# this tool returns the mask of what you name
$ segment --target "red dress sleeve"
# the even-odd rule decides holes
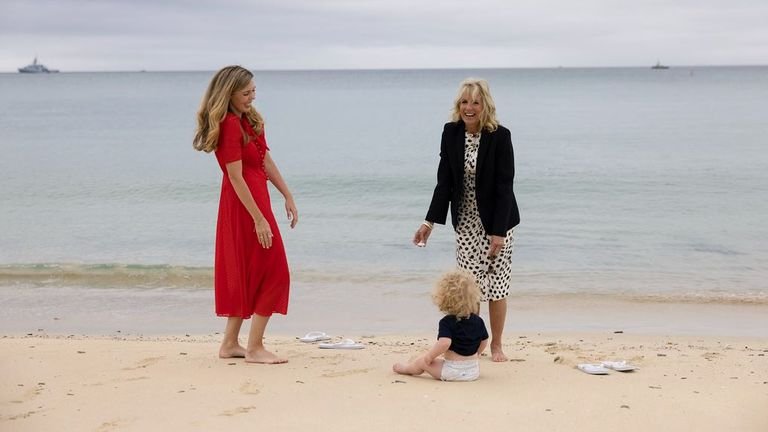
[[[220,130],[217,149],[216,150],[216,155],[223,165],[242,159],[243,136],[239,121],[236,116],[227,115],[220,125]]]

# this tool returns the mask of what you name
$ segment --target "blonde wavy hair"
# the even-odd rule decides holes
[[[209,153],[217,149],[220,130],[220,125],[230,108],[230,101],[233,94],[246,88],[253,79],[253,74],[248,70],[240,66],[227,66],[218,71],[211,80],[201,102],[197,115],[197,126],[192,146],[197,150]],[[262,117],[252,105],[244,114],[256,133],[261,134],[263,130],[264,122]],[[247,143],[248,135],[243,130],[243,144]]]
[[[432,294],[432,299],[436,306],[444,313],[461,317],[467,317],[473,313],[478,314],[481,297],[481,292],[475,281],[473,276],[468,272],[456,270],[446,273],[439,279]]]
[[[496,117],[496,108],[495,103],[490,93],[489,84],[485,79],[467,78],[460,84],[453,106],[451,114],[451,121],[456,122],[461,119],[460,112],[461,101],[465,95],[469,95],[473,99],[477,98],[482,101],[484,108],[480,118],[480,124],[481,130],[485,130],[492,132],[498,128],[499,123]]]

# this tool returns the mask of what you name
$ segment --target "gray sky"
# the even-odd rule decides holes
[[[241,64],[252,69],[441,68],[474,67],[647,66],[659,60],[670,65],[768,64],[768,0],[751,0],[355,0],[0,0],[0,71],[9,72],[29,63],[36,54],[45,65],[67,71],[118,70],[214,70],[226,64]]]

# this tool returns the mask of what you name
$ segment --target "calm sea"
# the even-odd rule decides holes
[[[388,316],[387,305],[407,302],[428,303],[427,295],[436,276],[453,265],[453,230],[438,226],[427,249],[414,248],[409,240],[426,212],[434,184],[441,132],[459,82],[469,75],[489,80],[502,124],[511,129],[516,159],[516,191],[523,221],[516,231],[513,296],[592,295],[668,301],[768,303],[768,151],[768,67],[681,67],[662,71],[648,68],[570,69],[256,72],[257,107],[265,117],[272,154],[295,195],[300,214],[299,227],[289,230],[280,195],[273,188],[273,208],[282,225],[294,281],[292,298],[299,304],[339,305]],[[169,307],[196,297],[209,308],[214,231],[221,174],[213,156],[191,149],[195,111],[212,72],[172,72],[164,73],[65,73],[46,75],[0,74],[0,300],[6,312],[23,306],[25,292],[63,300],[120,292],[133,299],[143,296],[168,298]]]

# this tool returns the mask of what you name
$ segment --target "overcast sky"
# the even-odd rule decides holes
[[[252,69],[326,69],[508,67],[647,66],[659,60],[670,65],[717,65],[768,64],[768,0],[755,0],[379,0],[0,0],[0,71],[9,72],[29,63],[36,54],[44,65],[64,71],[123,70],[214,70],[226,64],[241,64]]]

